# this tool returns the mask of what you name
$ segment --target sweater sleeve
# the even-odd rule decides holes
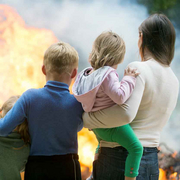
[[[16,126],[20,124],[24,121],[27,116],[27,103],[25,97],[27,95],[23,94],[17,101],[11,110],[6,114],[4,118],[0,119],[0,136],[6,136],[12,132],[16,127]]]
[[[82,130],[83,129],[83,125],[82,116],[79,118],[78,131],[77,129],[78,132]],[[84,112],[83,110],[82,113]]]
[[[133,92],[129,99],[122,105],[121,106],[117,105],[115,105],[106,109],[103,109],[96,112],[84,113],[83,116],[84,127],[91,129],[98,128],[110,128],[115,127],[122,126],[126,124],[131,123],[135,117],[138,111],[139,106],[142,98],[145,86],[145,82],[142,76],[142,74],[140,74],[137,78],[135,87]],[[133,67],[134,69],[134,65],[129,67]],[[136,68],[139,70],[136,66],[135,68]],[[140,73],[142,72],[140,71],[139,71]]]
[[[106,94],[117,104],[121,105],[129,98],[132,93],[133,89],[134,90],[136,78],[131,76],[124,76],[121,82],[119,82],[119,79],[115,72],[111,72],[106,78],[103,82],[101,86],[105,94]]]

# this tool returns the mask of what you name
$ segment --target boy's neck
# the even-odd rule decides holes
[[[50,74],[46,75],[46,82],[49,81],[56,81],[64,83],[68,85],[69,87],[70,85],[72,80],[69,76],[68,74],[64,73],[65,74],[58,75]]]

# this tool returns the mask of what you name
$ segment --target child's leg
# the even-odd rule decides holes
[[[116,142],[118,143],[125,148],[126,148],[129,153],[127,159],[126,158],[125,172],[125,176],[128,177],[136,177],[138,174],[139,167],[141,159],[143,152],[143,148],[139,140],[132,129],[130,125],[129,124],[120,127],[104,129],[93,129],[94,133],[96,134],[102,139],[106,141],[112,142]]]

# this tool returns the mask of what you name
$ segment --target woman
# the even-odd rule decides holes
[[[129,64],[129,68],[136,68],[141,73],[137,78],[136,86],[132,95],[124,105],[120,106],[116,105],[112,107],[92,113],[84,113],[83,118],[85,127],[90,129],[99,128],[110,128],[124,125],[129,123],[142,144],[144,148],[143,155],[140,166],[139,173],[137,180],[158,180],[159,174],[157,152],[158,152],[157,148],[159,144],[160,134],[161,131],[169,119],[176,105],[178,96],[179,87],[179,83],[170,66],[171,63],[174,56],[175,38],[175,31],[173,26],[169,19],[165,15],[159,14],[154,14],[145,20],[139,27],[139,39],[138,43],[139,51],[142,61]],[[94,170],[93,174],[95,180],[107,180],[111,179],[115,180],[124,179],[124,167],[127,154],[127,150],[115,143],[101,141],[101,145],[98,160],[94,161],[93,166]],[[99,122],[103,118],[103,123]]]

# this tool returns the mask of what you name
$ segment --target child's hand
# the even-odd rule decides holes
[[[124,76],[131,76],[136,77],[141,73],[137,72],[137,69],[132,69],[128,67],[129,68],[125,69],[124,74]]]

